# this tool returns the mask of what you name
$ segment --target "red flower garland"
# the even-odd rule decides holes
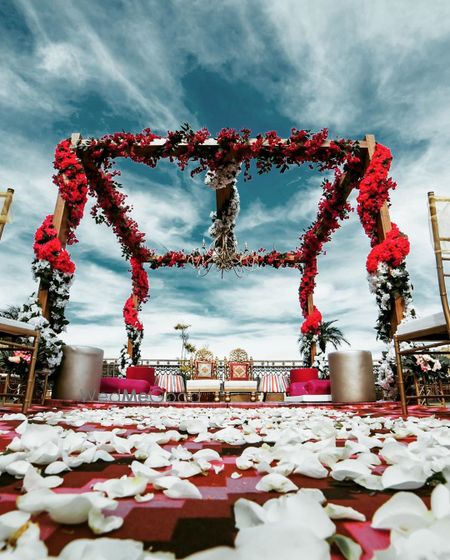
[[[125,324],[140,331],[143,331],[143,326],[138,317],[138,311],[135,306],[133,299],[133,295],[131,295],[126,301],[123,309],[123,313]]]
[[[378,266],[381,261],[391,267],[398,267],[404,261],[410,250],[410,244],[407,236],[400,231],[396,224],[392,223],[392,229],[388,232],[384,241],[373,247],[367,258],[366,266],[367,270],[370,274],[376,274]]]
[[[392,155],[389,149],[378,143],[370,163],[359,185],[359,194],[357,198],[357,209],[360,219],[362,225],[371,242],[372,247],[379,242],[377,228],[376,217],[384,203],[389,201],[389,189],[396,189],[396,184],[388,175],[392,159]]]
[[[53,224],[53,215],[48,215],[44,220],[42,224],[37,230],[35,234],[33,249],[37,260],[44,260],[49,262],[52,268],[68,274],[73,274],[75,270],[75,265],[71,260],[69,253],[62,247],[61,242],[58,238],[56,229]]]
[[[71,139],[66,139],[58,144],[55,153],[54,167],[59,171],[54,175],[53,180],[54,184],[58,187],[60,195],[66,202],[68,210],[68,221],[69,225],[68,236],[68,245],[76,242],[74,231],[79,224],[83,216],[85,207],[87,200],[88,187],[85,172],[81,163],[75,152],[71,149]]]

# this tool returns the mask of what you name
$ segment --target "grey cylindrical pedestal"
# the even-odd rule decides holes
[[[85,401],[97,400],[99,392],[102,373],[104,351],[98,348],[86,346],[71,346],[67,345],[63,347],[63,358],[61,366],[52,395],[54,398]]]
[[[376,397],[375,384],[373,372],[373,364],[371,352],[358,350],[332,352],[328,354],[332,400],[334,402],[345,402],[349,403],[375,401]]]

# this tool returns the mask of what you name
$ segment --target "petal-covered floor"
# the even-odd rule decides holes
[[[174,499],[150,477],[142,495],[153,493],[154,497],[148,501],[138,501],[134,495],[116,499],[118,506],[111,513],[123,519],[123,526],[102,536],[142,541],[146,549],[174,552],[178,559],[218,545],[232,546],[237,533],[233,508],[239,497],[261,504],[282,494],[256,489],[259,482],[271,471],[284,474],[298,489],[316,488],[322,491],[328,502],[351,507],[365,515],[367,521],[335,520],[336,532],[350,537],[361,545],[364,559],[371,558],[374,550],[389,547],[389,531],[371,528],[373,513],[398,490],[394,489],[370,490],[350,479],[338,480],[330,476],[334,461],[324,452],[347,446],[346,459],[366,459],[378,485],[387,463],[381,457],[380,464],[370,454],[380,455],[380,445],[388,438],[404,444],[419,440],[430,457],[430,468],[441,472],[447,468],[447,453],[450,446],[450,413],[440,408],[410,407],[410,421],[402,421],[397,403],[387,403],[334,407],[267,405],[172,406],[109,407],[103,404],[60,405],[33,408],[27,421],[5,408],[0,419],[0,450],[19,453],[17,459],[31,462],[42,475],[49,464],[57,474],[61,461],[72,465],[71,470],[58,473],[64,482],[51,490],[57,494],[90,492],[95,484],[126,475],[133,476],[145,461],[160,473],[175,474],[195,485],[201,493],[201,499]],[[53,521],[47,511],[33,515],[50,554],[57,556],[65,545],[75,539],[96,537],[88,524],[69,525]],[[22,462],[7,468],[4,453],[0,458],[0,515],[16,509],[16,499],[23,494],[23,476],[7,474],[24,468]],[[289,471],[286,452],[297,453],[299,447],[320,457],[328,473],[320,479]],[[94,452],[93,447],[111,457],[107,460],[92,456],[77,466],[75,458],[84,451]],[[39,441],[39,431],[30,430],[30,424],[60,426],[64,431],[51,431]],[[427,481],[413,491],[428,504],[433,485]],[[193,455],[203,449],[217,451],[217,458],[207,451],[208,461],[200,461],[201,454]],[[200,463],[201,472],[189,476],[188,468],[197,469]],[[343,558],[333,545],[331,558]],[[273,454],[274,446],[280,447],[280,461]],[[264,450],[269,450],[268,465],[263,460]],[[159,454],[158,448],[170,452],[170,456]],[[420,457],[422,450],[409,451]],[[442,449],[441,463],[436,459]],[[153,452],[156,460],[150,461]]]

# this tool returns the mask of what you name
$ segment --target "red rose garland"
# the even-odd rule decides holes
[[[52,268],[68,274],[73,274],[75,270],[75,264],[71,261],[69,253],[63,248],[61,243],[57,236],[57,231],[53,224],[53,215],[48,215],[35,233],[33,249],[37,260],[48,261]]]
[[[410,244],[407,236],[399,230],[396,224],[392,223],[392,229],[388,232],[384,241],[373,247],[367,258],[366,267],[369,274],[375,274],[380,263],[384,263],[392,268],[399,267],[404,261],[410,250]]]
[[[68,236],[68,245],[77,242],[74,233],[83,216],[85,207],[87,200],[88,189],[87,180],[83,166],[76,154],[72,149],[70,139],[66,139],[58,144],[55,153],[54,167],[59,171],[54,175],[53,180],[54,184],[58,187],[60,195],[66,202],[68,210],[68,221],[69,225]]]
[[[359,185],[359,194],[357,198],[357,209],[361,223],[373,246],[379,241],[378,236],[376,219],[379,212],[384,203],[389,201],[389,191],[396,188],[396,184],[388,175],[392,159],[390,149],[378,143],[370,163]]]
[[[135,329],[139,331],[143,331],[143,326],[138,317],[138,312],[134,304],[133,295],[131,295],[126,301],[123,310],[123,314],[125,321],[126,325]]]
[[[322,321],[322,316],[319,310],[314,306],[313,310],[306,318],[301,327],[301,331],[303,335],[313,335],[317,334],[320,328]]]

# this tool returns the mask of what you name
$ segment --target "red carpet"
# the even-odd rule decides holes
[[[217,450],[224,459],[225,469],[218,474],[197,475],[189,480],[198,486],[203,496],[204,500],[172,500],[159,491],[151,502],[138,503],[132,498],[121,499],[115,514],[126,518],[123,527],[106,536],[117,538],[130,538],[141,541],[157,550],[174,551],[179,559],[197,551],[219,545],[232,545],[236,533],[233,518],[233,504],[240,496],[261,503],[279,494],[258,492],[254,489],[261,477],[254,470],[242,471],[242,478],[232,479],[231,474],[236,471],[235,457],[241,454],[243,447],[215,443],[195,443],[190,436],[182,445],[192,450],[209,447]],[[393,492],[369,492],[351,482],[337,482],[330,478],[319,480],[295,474],[288,477],[299,487],[321,488],[328,500],[346,506],[351,506],[364,513],[369,521],[374,512]],[[127,455],[115,455],[116,461],[112,463],[99,462],[91,464],[85,464],[71,472],[64,473],[64,484],[55,492],[86,492],[96,482],[130,473],[128,466],[134,459]],[[64,545],[76,538],[94,538],[86,524],[79,526],[64,526],[53,523],[45,512],[36,518],[50,554],[57,554]],[[372,549],[385,548],[388,544],[388,532],[371,529],[370,522],[337,521],[338,532],[349,535],[361,544],[365,552],[363,559],[370,559]],[[4,473],[0,478],[0,514],[15,509],[15,500],[20,494],[22,482]],[[342,407],[338,408],[361,415],[400,416],[398,403],[384,403]],[[0,420],[0,429],[8,432],[0,436],[0,449],[4,449],[14,436],[13,428],[20,422]],[[411,407],[410,414],[416,416],[427,416],[434,414],[439,417],[450,419],[450,413],[437,408]],[[86,424],[75,431],[110,430],[113,427],[104,428],[91,424]],[[431,487],[424,487],[416,493],[427,500],[431,491]],[[254,407],[262,405],[229,405],[219,404],[223,407]],[[136,425],[127,428],[127,434],[138,432]],[[29,413],[55,408],[34,407]],[[107,408],[106,404],[91,404],[90,408]],[[285,406],[280,403],[268,403],[261,406]],[[58,408],[76,408],[58,403]],[[168,449],[179,444],[170,444],[162,446]],[[342,558],[336,551],[333,558]],[[3,408],[4,413],[12,410]],[[84,402],[80,407],[87,407]]]

